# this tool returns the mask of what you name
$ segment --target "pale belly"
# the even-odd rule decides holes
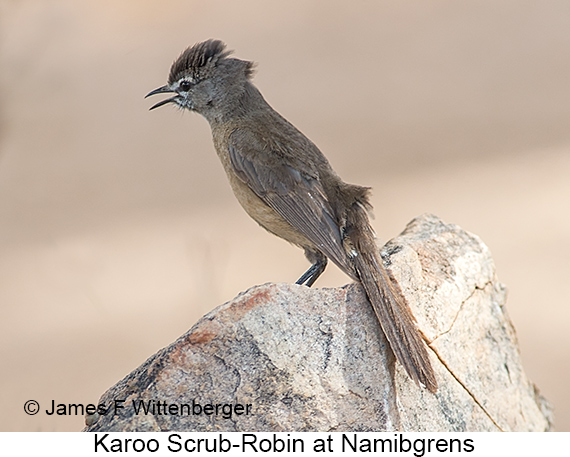
[[[241,205],[251,218],[268,231],[292,243],[301,247],[313,247],[312,243],[271,208],[264,203],[249,187],[235,176],[228,174],[230,184],[235,195]]]

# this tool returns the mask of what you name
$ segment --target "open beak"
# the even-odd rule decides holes
[[[176,92],[172,90],[166,85],[161,87],[160,87],[148,93],[145,97],[146,98],[153,95],[165,93],[172,93]],[[149,108],[149,110],[152,110],[159,107],[169,103],[175,102],[179,96],[178,94],[172,97],[161,101]]]

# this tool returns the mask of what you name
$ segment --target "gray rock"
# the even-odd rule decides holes
[[[413,220],[403,233],[383,247],[383,256],[391,275],[397,280],[429,342],[440,390],[434,395],[414,384],[396,361],[358,283],[335,289],[314,289],[288,284],[270,284],[254,287],[204,316],[192,329],[168,347],[158,352],[104,394],[99,403],[107,408],[106,414],[88,415],[86,431],[526,431],[543,431],[551,429],[550,408],[523,372],[514,330],[505,309],[506,290],[497,280],[489,249],[476,237],[429,214]],[[122,409],[115,409],[115,400],[124,400]]]

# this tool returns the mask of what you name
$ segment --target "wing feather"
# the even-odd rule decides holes
[[[333,211],[318,176],[307,174],[300,171],[287,163],[286,159],[280,161],[268,160],[256,151],[252,152],[243,147],[234,138],[230,137],[229,152],[230,162],[235,173],[262,201],[273,209],[284,219],[310,241],[324,254],[345,271],[351,271],[343,245],[341,232]],[[279,154],[276,152],[270,151],[263,154]]]

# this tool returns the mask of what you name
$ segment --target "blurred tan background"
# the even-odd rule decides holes
[[[374,187],[375,228],[383,241],[397,235],[413,217],[429,211],[478,235],[491,247],[500,280],[509,287],[508,310],[516,327],[526,372],[555,407],[557,430],[570,430],[570,315],[568,287],[570,270],[570,4],[567,0],[373,1],[288,0],[282,1],[0,0],[0,378],[0,431],[80,431],[83,417],[50,417],[42,412],[51,403],[95,403],[108,387],[191,327],[203,314],[257,283],[295,281],[308,265],[301,251],[259,229],[235,202],[212,146],[208,124],[201,117],[169,107],[148,113],[151,102],[142,96],[165,83],[170,64],[185,47],[208,38],[222,38],[238,57],[259,62],[255,82],[272,105],[318,144],[344,180]],[[316,286],[341,286],[349,281],[332,264]],[[26,416],[22,405],[31,398],[41,403],[42,414]]]

